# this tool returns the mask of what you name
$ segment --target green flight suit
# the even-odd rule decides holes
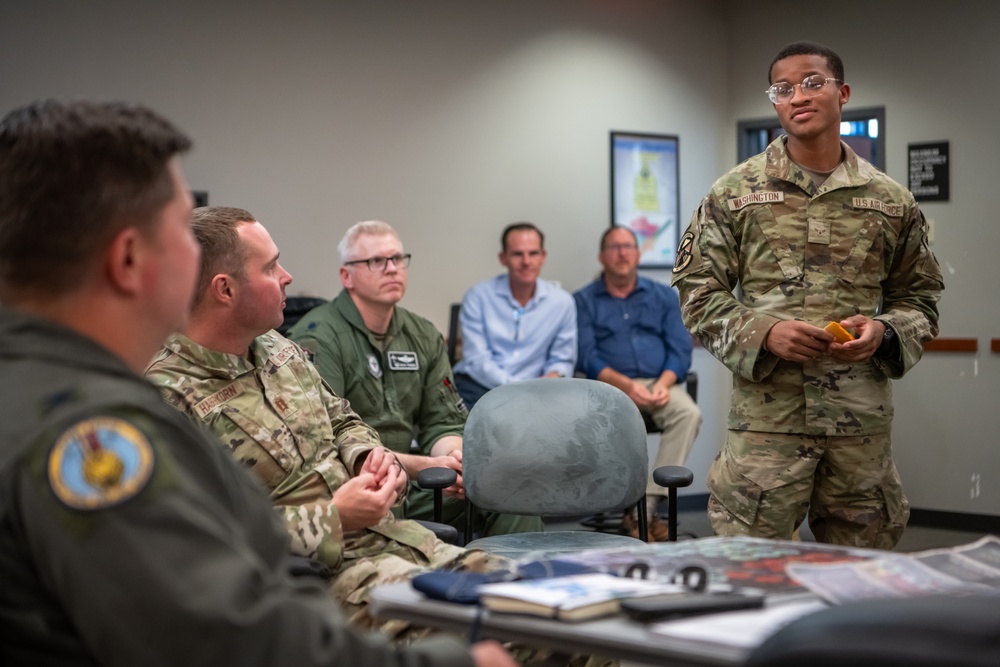
[[[320,373],[336,394],[347,399],[361,418],[377,430],[383,444],[394,451],[408,453],[414,440],[421,454],[429,455],[432,447],[442,436],[462,435],[467,414],[464,404],[455,389],[452,371],[441,335],[430,321],[396,305],[384,340],[377,339],[368,329],[348,292],[344,289],[334,300],[310,311],[289,332],[289,337],[306,349]],[[477,525],[485,536],[544,530],[540,518],[477,511]],[[433,518],[432,493],[413,486],[403,512],[407,518],[429,520]],[[444,521],[463,531],[465,523],[464,501],[445,497],[444,502]]]
[[[383,639],[350,628],[337,605],[318,582],[291,579],[288,574],[289,540],[260,485],[230,460],[212,438],[163,402],[158,392],[117,358],[93,341],[60,326],[0,309],[0,578],[0,661],[6,665],[135,667],[295,665],[299,667],[343,665],[472,665],[467,651],[457,642],[440,638],[397,651]]]

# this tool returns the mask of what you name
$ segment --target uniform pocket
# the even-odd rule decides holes
[[[730,456],[724,449],[719,458],[712,464],[707,481],[707,487],[714,498],[731,514],[747,525],[755,524],[763,490],[762,486],[742,473]]]

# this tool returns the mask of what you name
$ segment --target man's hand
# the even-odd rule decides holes
[[[372,473],[379,485],[383,484],[387,473],[390,468],[396,468],[397,474],[395,484],[397,495],[402,493],[408,481],[406,473],[394,454],[390,451],[383,447],[377,447],[369,451],[361,468],[361,472]]]
[[[830,344],[834,339],[833,335],[820,328],[801,321],[793,320],[779,322],[770,329],[764,343],[766,349],[780,358],[796,362],[806,362],[830,352]]]
[[[476,667],[517,667],[517,664],[506,650],[502,647],[500,643],[494,640],[476,642],[470,649],[470,653]]]
[[[364,472],[349,480],[334,492],[332,502],[337,507],[344,532],[355,531],[378,524],[391,508],[398,495],[396,488],[398,477],[398,468],[392,464],[380,484],[372,473]]]
[[[838,361],[851,362],[860,362],[871,358],[881,344],[887,327],[883,322],[869,318],[863,315],[855,315],[840,322],[841,326],[854,329],[856,333],[856,339],[842,344],[833,342],[829,347],[830,355]]]
[[[633,402],[641,409],[645,409],[650,410],[659,408],[668,403],[670,397],[669,390],[655,384],[651,389],[646,387],[641,381],[633,380],[630,385],[629,389],[626,393]]]

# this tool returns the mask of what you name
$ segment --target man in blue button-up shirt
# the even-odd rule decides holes
[[[701,411],[680,385],[684,382],[691,362],[692,340],[681,319],[678,297],[669,286],[638,276],[639,251],[635,235],[625,227],[613,227],[603,234],[598,258],[603,268],[602,277],[576,292],[579,338],[579,369],[589,377],[612,384],[628,395],[642,411],[650,414],[654,422],[662,431],[658,453],[653,468],[668,465],[684,465],[701,423]],[[647,487],[647,500],[651,511],[662,498],[663,489],[655,484],[650,476]],[[666,525],[654,512],[649,534],[658,541],[666,540]]]
[[[577,352],[576,308],[572,296],[555,283],[538,278],[546,257],[543,233],[531,223],[521,222],[507,226],[502,235],[502,248],[498,258],[508,272],[482,282],[469,289],[463,298],[461,314],[463,358],[454,368],[456,387],[470,409],[487,390],[507,383],[543,377],[563,377],[573,374]]]

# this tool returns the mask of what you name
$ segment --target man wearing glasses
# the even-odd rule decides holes
[[[674,272],[685,322],[705,347],[734,373],[728,439],[708,475],[710,518],[716,533],[789,538],[806,515],[818,541],[892,550],[902,534],[910,512],[890,450],[892,410],[890,379],[900,378],[921,358],[922,344],[936,335],[942,275],[927,241],[927,225],[910,192],[862,159],[840,140],[841,109],[851,96],[839,55],[824,46],[802,42],[786,46],[770,64],[768,94],[786,135],[718,180],[695,214],[680,244]],[[837,337],[825,329],[832,322],[854,333]]]
[[[564,377],[572,374],[577,355],[577,337],[575,305],[572,296],[555,283],[538,278],[546,257],[543,233],[531,222],[518,222],[507,226],[502,233],[499,260],[508,272],[472,286],[463,297],[461,316],[463,358],[455,367],[457,387],[470,410],[481,396],[491,389],[512,382],[543,377]]]
[[[682,387],[690,366],[693,342],[681,319],[677,295],[668,286],[637,275],[640,255],[635,234],[626,227],[612,227],[602,235],[598,258],[603,268],[601,277],[575,293],[579,336],[578,369],[591,378],[611,384],[626,393],[642,412],[648,413],[662,433],[653,469],[667,465],[684,465],[701,424],[701,411]],[[650,541],[667,541],[669,534],[667,524],[656,512],[663,489],[654,483],[650,474],[647,489]],[[632,516],[625,516],[626,528],[638,538],[638,528]]]
[[[291,329],[288,336],[305,348],[322,376],[337,395],[346,398],[362,419],[378,431],[382,444],[395,452],[411,480],[428,467],[448,467],[460,473],[457,484],[445,490],[444,521],[464,530],[465,522],[462,481],[462,436],[467,412],[455,386],[442,336],[431,322],[397,305],[406,292],[410,259],[393,227],[381,221],[365,221],[349,227],[338,247],[341,260],[340,277],[344,288],[334,300],[312,310]],[[478,511],[476,530],[486,535],[542,530],[541,519]],[[411,489],[402,514],[411,519],[433,519],[433,497],[431,492]],[[420,455],[410,453],[414,440]]]

